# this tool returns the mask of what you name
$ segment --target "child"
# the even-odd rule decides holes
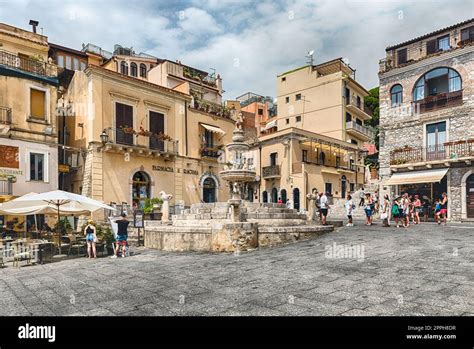
[[[348,222],[346,226],[351,227],[353,227],[352,214],[352,213],[355,208],[355,204],[353,203],[351,195],[347,195],[347,200],[345,204],[346,212],[348,218]]]
[[[434,214],[435,220],[439,225],[440,223],[440,217],[441,207],[441,203],[440,199],[437,199],[435,203],[435,212]]]

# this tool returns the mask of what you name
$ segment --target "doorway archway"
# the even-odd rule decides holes
[[[136,207],[140,209],[144,208],[145,200],[151,197],[151,183],[150,176],[146,172],[142,171],[138,171],[133,174],[132,180],[132,201],[133,207]]]
[[[262,202],[264,203],[268,203],[268,195],[267,191],[263,191],[262,194]]]
[[[208,203],[212,203],[216,202],[217,197],[216,193],[217,185],[215,180],[211,177],[207,177],[203,182],[203,202]]]
[[[283,203],[285,204],[287,200],[287,191],[284,189],[283,188],[280,192],[280,196],[282,200]]]
[[[300,209],[300,192],[298,188],[294,188],[293,191],[293,196],[294,210],[295,208],[298,212]]]
[[[273,188],[271,194],[271,202],[273,203],[277,203],[278,201],[278,190],[275,188]]]
[[[345,175],[344,174],[341,178],[341,198],[345,198],[346,197],[347,185],[347,179]]]

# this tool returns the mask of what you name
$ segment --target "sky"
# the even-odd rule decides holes
[[[0,0],[0,22],[30,30],[29,20],[34,19],[40,22],[39,26],[50,42],[81,50],[82,44],[92,43],[112,52],[115,44],[133,48],[137,53],[144,52],[211,72],[215,69],[223,78],[224,99],[232,99],[244,93],[249,92],[276,97],[276,75],[307,64],[307,52],[313,49],[315,65],[337,57],[345,58],[356,71],[356,79],[368,89],[378,85],[378,61],[384,57],[386,47],[474,17],[474,0],[285,0],[190,0],[186,1],[154,0],[85,0],[81,1],[57,0]]]

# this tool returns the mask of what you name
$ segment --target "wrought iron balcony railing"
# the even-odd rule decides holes
[[[408,147],[394,150],[390,154],[390,165],[400,165],[418,163],[438,161],[443,160],[450,161],[454,161],[472,158],[474,158],[474,139],[470,139],[468,140],[449,142],[442,144],[433,146],[416,148]]]
[[[40,60],[27,57],[23,57],[7,51],[0,50],[0,65],[6,66],[12,68],[42,76],[47,77],[57,76],[57,69],[54,69],[53,66],[45,62],[40,61]]]
[[[415,112],[423,113],[428,112],[434,111],[439,109],[457,106],[462,105],[463,101],[463,90],[458,90],[460,91],[456,91],[445,93],[441,93],[431,96],[429,96],[421,100],[414,102],[414,108]]]
[[[265,178],[275,178],[280,177],[280,166],[278,165],[273,165],[271,166],[263,167],[262,170],[262,177]]]
[[[0,179],[0,195],[13,195],[13,182],[9,180],[5,179]]]
[[[8,107],[0,106],[0,124],[7,125],[11,125],[12,123],[12,109]]]

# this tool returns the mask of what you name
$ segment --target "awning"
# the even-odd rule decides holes
[[[411,172],[403,173],[397,173],[393,174],[389,180],[384,184],[387,185],[415,184],[420,183],[429,183],[440,182],[447,173],[449,169],[437,169],[435,170],[428,170]]]
[[[269,122],[265,125],[264,130],[265,131],[277,126],[277,120],[273,120]]]
[[[207,130],[211,132],[216,133],[223,135],[227,134],[220,128],[216,126],[212,126],[207,124],[201,123],[201,126],[205,128]]]
[[[326,168],[321,169],[321,173],[325,173],[329,174],[340,175],[340,173],[335,169],[326,167]]]

